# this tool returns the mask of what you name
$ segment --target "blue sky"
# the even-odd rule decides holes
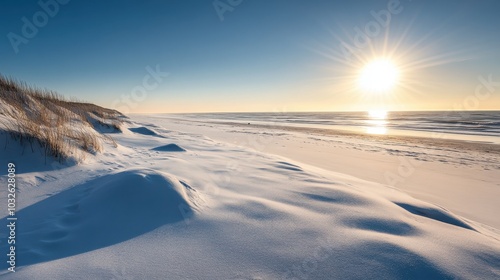
[[[64,95],[131,112],[283,111],[368,110],[375,106],[396,110],[417,109],[424,110],[447,109],[500,109],[500,87],[473,101],[479,75],[500,82],[500,1],[428,1],[390,0],[380,1],[266,0],[218,1],[218,7],[231,7],[227,12],[218,12],[211,0],[143,1],[123,1],[41,0],[42,3],[57,3],[57,12],[48,16],[31,39],[23,35],[23,16],[31,23],[42,22],[44,10],[38,1],[23,1],[5,0],[0,11],[0,73],[41,87],[55,90]],[[370,60],[386,55],[391,50],[394,63],[404,71],[400,84],[387,96],[371,96],[357,89],[355,83],[357,72]],[[356,27],[363,29],[375,20],[373,14],[388,9],[388,3],[396,4],[400,12],[391,16],[390,24],[369,38],[371,45],[359,49],[359,57],[346,62],[342,53],[341,42],[353,45],[352,38],[356,36]],[[160,80],[148,79],[148,69],[157,69],[170,74]],[[132,92],[142,85],[145,78],[151,86],[138,98]],[[12,34],[24,38],[25,42],[13,47]],[[123,99],[128,97],[132,100],[125,104]],[[387,39],[385,53],[382,47]]]

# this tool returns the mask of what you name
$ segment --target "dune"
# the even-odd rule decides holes
[[[46,158],[56,158],[62,163],[68,160],[75,161],[81,160],[89,154],[94,154],[101,151],[105,142],[116,144],[105,132],[120,132],[123,121],[126,117],[118,111],[101,107],[94,104],[70,101],[55,92],[36,88],[15,80],[0,76],[0,133],[11,137],[14,147],[18,144],[29,143],[30,152],[42,152]]]

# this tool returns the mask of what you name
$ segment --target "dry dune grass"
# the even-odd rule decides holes
[[[74,156],[81,151],[91,153],[102,151],[102,141],[114,142],[111,137],[100,133],[103,129],[112,130],[119,130],[124,116],[118,111],[104,108],[93,104],[67,100],[55,92],[35,88],[26,84],[0,75],[0,114],[5,116],[0,116],[4,129],[14,138],[24,145],[28,143],[33,151],[35,143],[43,148],[45,155],[54,157],[61,161]]]

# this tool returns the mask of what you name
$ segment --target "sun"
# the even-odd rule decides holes
[[[390,90],[397,84],[399,76],[399,71],[393,62],[387,59],[377,59],[367,64],[362,70],[359,79],[359,85],[362,90],[368,91],[376,93],[381,93],[386,92]]]

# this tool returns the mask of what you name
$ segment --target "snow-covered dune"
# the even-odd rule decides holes
[[[23,226],[17,237],[18,243],[19,265],[26,265],[58,259],[90,251],[122,242],[134,238],[164,225],[178,222],[188,218],[193,214],[193,206],[192,195],[186,194],[192,191],[172,177],[157,171],[139,169],[126,171],[97,178],[54,195],[21,210],[17,216]]]
[[[18,249],[19,267],[16,273],[2,273],[2,279],[367,279],[498,279],[500,275],[500,243],[498,234],[435,205],[415,199],[392,188],[253,150],[215,141],[197,134],[186,133],[151,124],[147,123],[129,123],[134,133],[114,134],[118,147],[106,147],[105,152],[90,158],[83,164],[39,172],[32,171],[19,174],[19,200],[23,202],[19,211]],[[186,151],[172,153],[173,145]],[[19,169],[28,163],[18,160]],[[6,251],[4,242],[0,249]]]

